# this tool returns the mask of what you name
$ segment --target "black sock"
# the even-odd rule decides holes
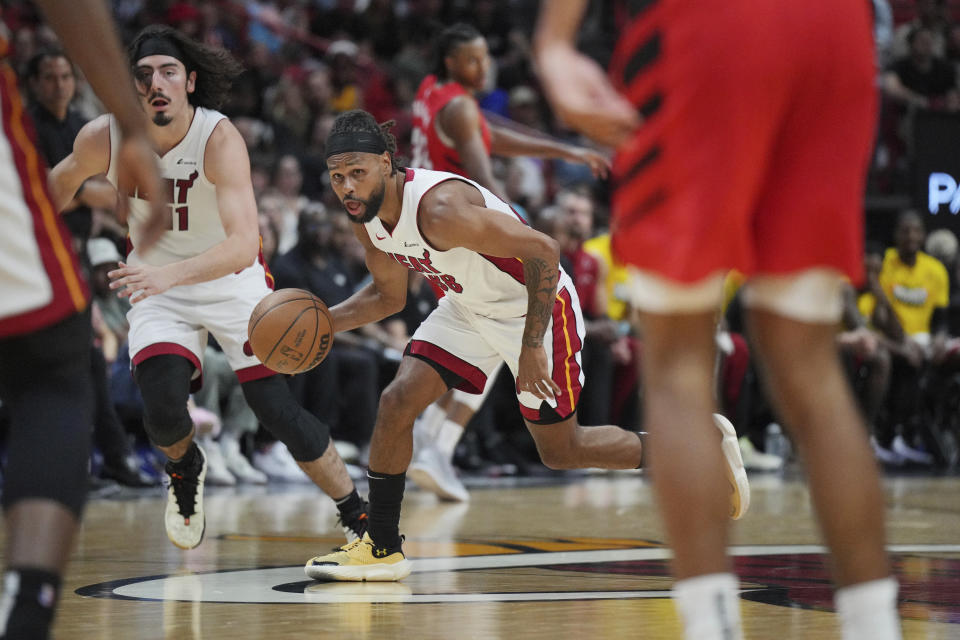
[[[173,471],[190,476],[197,475],[202,467],[202,457],[195,441],[193,441],[182,457],[176,460],[169,459],[166,466],[168,472]]]
[[[59,575],[40,569],[11,567],[4,573],[2,603],[0,608],[9,611],[5,624],[6,631],[4,637],[43,640],[47,640],[59,595],[61,580]]]
[[[401,542],[399,534],[399,523],[401,508],[405,485],[405,473],[393,475],[379,473],[368,469],[369,489],[369,535],[376,545],[388,548],[399,547]]]
[[[641,459],[639,463],[636,468],[639,469],[643,468],[647,466],[648,457],[647,452],[647,432],[637,431],[633,433],[637,435],[641,442],[642,447],[641,452]]]
[[[334,500],[339,512],[341,519],[345,521],[363,509],[363,502],[355,487],[351,493],[341,498]]]

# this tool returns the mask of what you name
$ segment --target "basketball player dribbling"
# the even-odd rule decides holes
[[[452,173],[400,167],[394,156],[396,145],[388,125],[380,125],[365,111],[349,111],[337,117],[325,146],[331,184],[366,251],[366,262],[373,281],[341,304],[330,309],[335,331],[347,331],[381,319],[404,308],[409,269],[445,286],[447,295],[414,333],[395,378],[381,395],[369,459],[369,530],[364,537],[331,554],[311,559],[304,569],[311,578],[330,580],[400,580],[410,573],[410,564],[402,552],[399,524],[406,469],[411,461],[413,422],[423,409],[452,388],[480,393],[489,374],[504,360],[514,375],[519,407],[545,465],[557,469],[587,468],[630,469],[642,465],[643,447],[639,434],[613,426],[580,427],[575,413],[584,378],[579,360],[585,328],[576,291],[568,275],[560,267],[557,241],[527,226],[509,206],[481,185]],[[745,505],[736,486],[733,497],[720,495],[721,509]],[[735,442],[726,464],[743,475],[742,464]]]
[[[877,469],[834,344],[844,278],[862,277],[862,199],[876,116],[875,75],[869,2],[756,2],[749,0],[657,0],[624,4],[621,31],[609,76],[574,48],[585,0],[557,0],[543,4],[534,45],[541,78],[559,118],[597,140],[618,147],[614,168],[614,251],[635,269],[631,286],[634,305],[643,312],[645,422],[650,435],[654,484],[674,552],[675,600],[689,640],[742,639],[737,581],[726,555],[726,517],[719,503],[723,461],[710,447],[699,446],[710,434],[714,314],[720,303],[722,274],[734,268],[750,276],[745,290],[753,334],[774,401],[805,461],[821,529],[833,555],[837,608],[845,640],[892,640],[900,637],[896,589],[884,547],[883,503]]]
[[[473,25],[458,23],[444,29],[437,39],[434,71],[421,82],[412,108],[413,116],[412,144],[413,148],[413,166],[454,173],[475,181],[508,202],[502,186],[493,174],[490,155],[559,158],[589,166],[596,176],[605,177],[609,168],[609,160],[594,150],[524,133],[487,121],[473,94],[485,86],[490,63],[488,45],[483,35]],[[441,498],[459,501],[467,500],[469,495],[452,466],[454,450],[469,420],[480,407],[492,387],[492,382],[479,394],[470,394],[454,389],[445,397],[428,407],[415,426],[414,457],[410,467],[410,477],[419,486],[437,493]],[[444,295],[441,287],[434,287],[439,296]],[[487,377],[496,379],[498,368]]]
[[[112,288],[131,299],[129,344],[134,376],[144,400],[144,425],[151,441],[169,457],[166,469],[170,479],[165,517],[166,534],[175,545],[188,550],[199,545],[204,533],[203,487],[206,467],[205,453],[193,440],[193,426],[186,407],[191,385],[201,383],[202,359],[208,332],[216,338],[239,379],[246,401],[265,427],[285,444],[306,474],[337,503],[347,540],[361,536],[366,526],[365,507],[331,441],[328,427],[297,405],[284,379],[259,363],[247,346],[247,321],[254,306],[271,291],[272,279],[261,264],[257,214],[246,147],[234,125],[215,109],[226,97],[231,81],[241,67],[225,51],[200,45],[168,26],[150,26],[140,32],[127,49],[142,109],[149,115],[148,134],[158,155],[165,186],[161,196],[168,205],[167,228],[151,251],[140,250],[144,206],[143,193],[120,194],[130,197],[130,249],[127,262],[109,274]],[[106,114],[86,125],[77,136],[73,152],[53,169],[51,178],[57,205],[63,208],[86,178],[103,173],[117,185],[116,118]]]
[[[92,419],[90,369],[90,323],[87,312],[89,300],[67,232],[56,213],[46,189],[44,167],[32,140],[32,126],[25,118],[14,73],[4,62],[0,68],[0,188],[3,196],[0,200],[0,397],[10,415],[2,498],[5,529],[5,566],[0,604],[0,637],[10,640],[47,639],[60,593],[61,581],[85,503]],[[117,114],[119,139],[116,147],[124,167],[118,180],[154,192],[161,181],[146,133],[143,115],[122,78],[130,78],[107,7],[99,0],[78,0],[68,3],[51,0],[38,0],[49,22],[102,101]],[[143,211],[145,246],[155,243],[165,213],[163,204],[155,201]],[[6,42],[0,42],[0,57],[8,52]]]

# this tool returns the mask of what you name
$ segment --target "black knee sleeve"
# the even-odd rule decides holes
[[[193,364],[182,356],[165,354],[148,358],[134,368],[134,377],[142,396],[144,405],[144,425],[146,433],[153,444],[163,447],[168,447],[187,437],[191,433],[193,426],[187,408]]]
[[[79,314],[61,323],[30,334],[0,341],[0,396],[9,410],[11,423],[7,443],[7,461],[4,478],[2,503],[5,510],[25,499],[46,499],[62,504],[79,518],[86,498],[89,455],[92,427],[92,388],[90,382],[90,323],[88,314]]]
[[[285,380],[280,375],[242,383],[242,387],[244,395],[250,407],[267,430],[286,445],[294,459],[301,462],[313,461],[323,455],[330,443],[330,431],[328,426],[297,404]]]

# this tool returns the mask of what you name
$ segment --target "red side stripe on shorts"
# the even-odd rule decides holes
[[[553,310],[553,367],[552,378],[561,389],[561,393],[557,398],[557,413],[562,416],[567,416],[575,410],[582,387],[580,383],[581,369],[576,357],[582,348],[582,343],[579,335],[573,303],[569,293],[565,288],[558,291]]]

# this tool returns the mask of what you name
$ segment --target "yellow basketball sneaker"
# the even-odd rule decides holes
[[[335,581],[398,581],[408,576],[411,571],[411,562],[405,558],[402,549],[399,545],[393,548],[377,547],[368,534],[364,533],[363,537],[355,540],[326,555],[314,557],[305,564],[305,574],[314,580]]]
[[[740,519],[748,510],[750,503],[750,488],[742,457],[736,432],[734,426],[723,415],[713,413],[713,422],[722,434],[721,446],[726,465],[725,471],[732,490],[730,516],[733,520]]]

